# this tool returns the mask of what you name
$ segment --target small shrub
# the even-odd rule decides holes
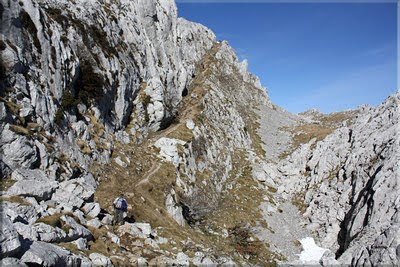
[[[69,43],[67,42],[69,41],[67,36],[65,35],[61,35],[60,40],[65,44]]]
[[[92,37],[94,42],[100,46],[106,53],[106,54],[110,56],[113,54],[117,55],[118,54],[116,50],[109,42],[106,37],[107,35],[102,29],[95,27],[97,26],[92,25],[89,29],[90,36]]]
[[[54,214],[54,215],[43,217],[37,220],[36,222],[39,223],[44,223],[49,225],[53,227],[55,227],[62,228],[62,227],[64,223],[61,219],[62,214]]]
[[[47,14],[54,20],[58,23],[63,26],[68,26],[68,18],[66,16],[62,15],[62,10],[54,8],[50,8],[46,9]]]
[[[151,97],[150,96],[146,94],[144,98],[143,99],[143,104],[147,109],[147,107],[151,102]]]
[[[300,241],[296,239],[295,241],[294,239],[293,243],[295,244],[295,246],[299,247],[303,246],[302,245]]]
[[[69,160],[68,156],[62,152],[59,154],[58,161],[59,163],[64,164]]]
[[[272,193],[276,193],[277,191],[277,189],[273,187],[270,186],[266,186],[268,187],[268,191]]]
[[[96,101],[100,99],[103,95],[104,79],[100,74],[94,72],[93,68],[90,62],[85,60],[81,61],[81,65],[79,67],[79,72],[77,80],[73,86],[77,95],[77,101],[83,103],[87,106],[90,106],[92,100]]]
[[[300,192],[296,194],[292,197],[292,204],[294,204],[298,208],[302,215],[305,212],[308,206],[305,202],[304,197],[305,199],[305,192]]]
[[[71,228],[65,221],[60,218],[64,215],[67,215],[71,217],[76,221],[79,221],[79,219],[73,214],[69,212],[68,213],[62,214],[60,213],[54,214],[50,216],[43,217],[37,220],[36,222],[39,223],[39,222],[47,224],[53,227],[57,227],[61,229],[68,234],[68,233]]]
[[[237,252],[244,256],[250,256],[250,258],[257,258],[258,255],[262,252],[263,248],[263,244],[259,241],[255,240],[251,241],[251,237],[249,229],[240,225],[236,225],[235,227],[229,229],[228,232],[230,237],[232,241],[232,245],[236,248]]]
[[[92,152],[90,148],[86,142],[80,139],[76,139],[78,140],[76,142],[80,149],[81,149],[82,153],[87,154],[85,155],[90,155]]]
[[[32,132],[28,129],[24,127],[17,125],[11,125],[10,128],[10,130],[18,134],[30,137],[32,134]]]
[[[55,120],[54,120],[57,125],[60,126],[61,126],[61,123],[64,117],[63,112],[61,108],[59,108],[56,113],[55,116]]]
[[[61,102],[61,107],[65,110],[67,110],[74,106],[75,106],[80,103],[79,102],[78,99],[74,98],[72,94],[68,91],[65,91],[62,97]]]

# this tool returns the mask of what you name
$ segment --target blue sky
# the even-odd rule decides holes
[[[178,1],[178,15],[187,19],[200,23],[212,29],[219,40],[227,40],[236,51],[240,59],[248,58],[250,71],[260,77],[262,84],[267,87],[272,101],[292,112],[299,112],[312,108],[316,108],[326,113],[357,107],[362,104],[377,105],[397,90],[397,3],[222,3],[183,3]]]

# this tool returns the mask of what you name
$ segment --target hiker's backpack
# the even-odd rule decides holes
[[[125,199],[121,197],[119,198],[118,198],[116,202],[115,207],[124,211],[128,210],[127,209],[127,204]]]
[[[125,199],[122,199],[121,208],[122,209],[120,210],[127,211],[127,203]]]

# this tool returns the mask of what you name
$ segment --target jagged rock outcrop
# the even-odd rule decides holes
[[[37,264],[43,266],[77,266],[84,265],[82,261],[81,257],[73,254],[67,250],[57,246],[43,242],[38,241],[34,241],[28,250],[24,254],[21,258],[21,262],[28,265]]]
[[[14,226],[8,217],[2,214],[2,218],[1,219],[2,223],[0,240],[1,246],[1,257],[4,258],[2,257],[12,256],[13,254],[17,254],[20,249],[21,249],[21,245],[17,231],[16,231]]]
[[[213,33],[203,26],[178,17],[174,1],[91,1],[79,1],[73,4],[60,1],[44,1],[24,0],[19,2],[1,1],[1,127],[1,173],[16,182],[3,193],[5,213],[17,224],[19,236],[36,242],[24,249],[33,252],[39,241],[54,242],[90,239],[92,234],[83,224],[96,228],[102,227],[104,220],[111,216],[92,200],[97,187],[87,167],[94,162],[109,163],[116,142],[141,144],[150,132],[168,128],[176,119],[183,104],[183,98],[193,91],[192,80],[209,83],[206,95],[191,94],[191,98],[202,103],[205,107],[202,114],[209,122],[192,121],[188,116],[188,129],[195,139],[179,141],[186,146],[176,159],[179,168],[183,164],[189,165],[177,179],[187,209],[197,214],[205,214],[199,208],[210,209],[218,200],[214,192],[221,192],[232,166],[225,168],[225,163],[232,165],[232,151],[238,148],[245,150],[251,149],[251,140],[238,106],[244,110],[244,100],[269,101],[257,78],[248,73],[246,62],[239,64],[233,51],[226,43],[217,44]],[[210,183],[204,181],[203,191],[195,184],[197,172],[212,168]],[[182,205],[173,191],[164,200],[172,199],[172,206],[178,206],[176,218],[184,221]],[[221,80],[225,74],[242,82],[240,89]],[[227,105],[232,88],[236,93],[236,102]],[[119,158],[115,162],[124,168],[131,162]],[[24,201],[29,198],[33,205],[14,204],[13,200]],[[204,138],[210,134],[210,127],[214,127],[214,138],[210,142]],[[242,90],[247,84],[255,88],[251,94]],[[13,213],[12,207],[25,210],[20,216]],[[52,262],[33,253],[38,262]],[[44,226],[38,219],[55,225]],[[225,106],[222,114],[218,107],[221,103]],[[69,227],[65,233],[58,226]],[[198,162],[192,156],[205,158]],[[193,210],[201,201],[198,211]],[[214,72],[216,77],[206,77]],[[188,176],[193,182],[184,181]],[[199,198],[207,190],[207,196]],[[218,125],[220,119],[225,123]],[[224,72],[215,72],[221,68]],[[199,69],[207,73],[198,73]]]
[[[377,108],[363,107],[358,116],[352,124],[338,129],[322,141],[318,142],[314,139],[310,143],[303,145],[277,167],[284,177],[280,189],[282,194],[300,200],[304,195],[305,212],[303,216],[310,220],[309,229],[317,233],[323,246],[334,250],[340,263],[359,265],[398,264],[398,258],[397,251],[400,244],[398,239],[399,219],[399,198],[397,193],[399,189],[399,146],[400,142],[399,133],[399,111],[400,95],[398,91]]]

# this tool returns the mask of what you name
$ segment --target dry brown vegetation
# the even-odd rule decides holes
[[[21,108],[21,106],[11,101],[7,101],[7,100],[1,97],[0,96],[0,100],[2,103],[3,101],[5,105],[10,112],[15,115],[18,115]]]
[[[21,197],[17,196],[12,196],[10,197],[0,197],[0,202],[8,202],[15,203],[26,206],[30,206],[32,204],[28,202]]]
[[[318,114],[312,118],[317,122],[309,123],[304,123],[297,125],[293,127],[285,127],[281,129],[288,132],[292,134],[293,138],[291,148],[280,155],[279,158],[282,159],[286,158],[289,155],[301,145],[307,143],[314,138],[316,139],[316,142],[320,141],[324,139],[336,129],[342,125],[342,123],[347,121],[347,124],[352,124],[353,118],[357,115],[357,111],[345,111],[329,114]]]
[[[69,225],[64,222],[61,218],[63,215],[67,215],[74,218],[75,220],[79,221],[72,213],[60,214],[62,213],[58,213],[56,214],[44,217],[41,218],[36,221],[38,223],[44,223],[49,225],[53,227],[57,227],[60,228],[68,234],[68,233],[71,228]]]
[[[292,198],[292,202],[299,210],[302,215],[306,210],[308,207],[308,206],[305,202],[305,191],[295,194]]]
[[[78,139],[77,138],[76,143],[79,147],[82,152],[83,153],[87,155],[90,155],[92,152],[88,144],[84,141],[80,139]]]
[[[217,254],[228,255],[233,255],[237,252],[244,257],[249,257],[250,262],[257,264],[274,264],[278,260],[283,260],[282,256],[269,250],[268,244],[261,243],[249,230],[250,228],[260,224],[268,229],[268,225],[264,221],[260,212],[259,207],[264,198],[268,193],[252,178],[252,170],[248,163],[244,157],[245,155],[243,151],[239,151],[236,155],[234,169],[231,171],[229,181],[226,183],[231,185],[232,189],[226,188],[216,210],[207,215],[200,227],[205,227],[202,231],[207,232],[206,228],[210,228],[215,232],[221,233],[223,229],[228,230],[229,235],[227,239],[211,235],[209,236],[214,240]]]
[[[258,116],[255,112],[251,112],[247,119],[246,120],[246,128],[249,135],[252,141],[252,147],[253,149],[260,158],[265,158],[266,151],[264,150],[263,145],[265,144],[257,132],[257,130],[260,126],[259,122],[258,121]]]
[[[176,120],[166,129],[149,135],[143,143],[134,145],[115,144],[111,163],[107,165],[95,165],[91,167],[91,171],[100,182],[99,186],[95,194],[95,201],[99,202],[104,209],[111,213],[113,200],[118,193],[123,192],[128,200],[128,217],[132,217],[139,222],[149,222],[159,235],[177,243],[168,242],[159,247],[174,254],[181,251],[192,257],[201,245],[212,250],[215,255],[227,255],[233,257],[240,263],[245,257],[255,264],[264,265],[268,263],[272,264],[283,257],[269,250],[268,245],[261,242],[254,237],[248,229],[247,225],[254,226],[263,222],[263,220],[258,207],[265,196],[265,189],[258,184],[252,177],[252,169],[246,160],[244,151],[237,151],[234,161],[234,169],[230,172],[228,182],[232,187],[224,189],[216,209],[201,219],[196,227],[184,226],[179,226],[170,216],[166,210],[165,203],[166,196],[173,188],[180,198],[180,190],[176,183],[176,178],[179,170],[171,164],[162,161],[156,157],[159,151],[152,145],[156,139],[162,136],[179,139],[189,142],[195,142],[193,134],[186,126],[186,121],[191,118],[197,125],[202,124],[212,127],[202,113],[203,107],[202,99],[209,89],[205,84],[205,78],[210,75],[208,65],[216,62],[212,56],[207,56],[198,66],[196,76],[188,90],[188,95],[184,97]],[[262,156],[266,153],[261,147],[262,142],[256,131],[258,127],[256,117],[252,117],[245,129],[253,141],[253,148],[258,155]],[[110,248],[106,241],[100,242],[95,233],[95,240],[91,244],[91,249],[95,249],[109,256]],[[121,245],[132,251],[136,249],[132,244],[135,240],[124,234],[121,238]],[[212,172],[206,171],[196,173],[196,183],[209,180]],[[201,160],[202,146],[206,141],[198,141],[193,147],[199,161]],[[124,168],[115,163],[114,159],[119,156],[123,160],[129,157],[130,163]],[[243,116],[256,116],[253,111],[243,111]],[[158,254],[153,250],[147,257],[151,259]],[[145,106],[147,102],[144,95],[140,94],[141,100]],[[230,232],[227,238],[223,236],[223,230]],[[207,229],[213,229],[218,235],[210,233]],[[219,45],[212,49],[215,54]],[[181,173],[182,179],[186,179],[185,175]],[[141,91],[142,92],[145,86],[144,82]],[[179,153],[183,153],[182,146]],[[196,230],[197,227],[203,231]]]
[[[12,178],[4,178],[0,179],[0,190],[2,191],[6,191],[17,181],[10,179]]]

